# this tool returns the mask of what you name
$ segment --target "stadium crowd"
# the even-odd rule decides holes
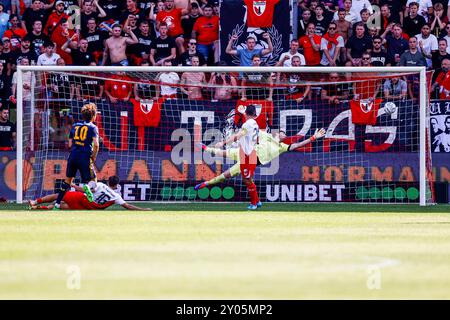
[[[13,0],[0,3],[0,106],[15,106],[17,90],[17,76],[15,72],[17,65],[67,65],[160,66],[181,65],[186,66],[225,65],[220,56],[220,45],[225,46],[226,54],[237,56],[242,66],[262,66],[263,57],[272,54],[272,40],[267,32],[262,36],[268,47],[256,48],[255,37],[248,37],[244,48],[236,48],[237,36],[232,34],[228,43],[220,43],[219,33],[220,21],[220,2],[207,0]],[[447,99],[450,94],[450,0],[299,0],[297,28],[289,50],[279,57],[278,66],[422,66],[435,71],[433,86],[434,98]],[[214,74],[210,77],[203,73],[186,72],[182,74],[169,72],[159,74],[157,80],[165,83],[187,85],[181,89],[162,85],[149,92],[143,83],[118,85],[114,78],[104,82],[97,79],[75,82],[65,77],[56,77],[50,81],[48,89],[55,98],[83,99],[85,88],[89,87],[90,97],[109,100],[113,103],[119,100],[159,98],[184,94],[190,99],[202,99],[202,84],[224,84],[223,88],[215,88],[211,95],[212,99],[230,99],[233,95],[243,100],[248,98],[245,90],[239,91],[226,86],[241,83],[272,83],[280,79],[280,75],[249,74],[244,77],[230,74]],[[414,98],[417,79],[387,79],[376,90],[386,98]],[[321,89],[320,98],[335,103],[348,98],[351,91],[329,86]],[[32,73],[24,75],[24,100],[30,99],[33,77]],[[301,91],[288,94],[299,102],[311,97],[312,89],[307,86]],[[300,75],[292,74],[285,81],[298,82]],[[343,75],[329,74],[329,81],[338,81]],[[273,90],[268,90],[267,99],[272,99]],[[253,1],[243,0],[248,7]],[[119,75],[113,77],[123,79],[126,75]],[[277,0],[266,0],[277,4]]]

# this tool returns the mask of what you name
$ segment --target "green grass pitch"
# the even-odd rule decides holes
[[[444,205],[421,208],[416,205],[339,205],[265,204],[262,211],[252,212],[245,211],[245,204],[149,204],[156,210],[151,212],[137,212],[118,210],[84,212],[64,211],[58,212],[26,211],[24,206],[0,205],[0,299],[272,299],[450,299],[450,206]]]

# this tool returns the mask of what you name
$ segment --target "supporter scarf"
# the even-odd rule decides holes
[[[338,39],[339,34],[337,33],[333,36],[331,36],[328,32],[322,37],[328,41],[328,48],[329,50],[332,49],[332,44],[334,44],[337,48],[338,42],[337,37]]]

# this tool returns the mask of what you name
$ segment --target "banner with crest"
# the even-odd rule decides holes
[[[273,52],[263,57],[263,63],[266,65],[275,65],[283,52],[288,51],[289,47],[290,36],[292,32],[292,9],[292,0],[286,1],[287,0],[280,1],[274,5],[269,4],[274,0],[254,0],[250,1],[234,0],[221,1],[220,23],[221,59],[229,65],[240,65],[239,57],[226,54],[225,50],[229,40],[232,35],[237,35],[238,39],[235,44],[236,48],[246,48],[245,41],[248,36],[254,37],[257,43],[256,48],[266,48],[269,46],[262,36],[264,32],[269,33],[273,44]],[[252,10],[251,14],[258,16],[267,15],[273,6],[273,24],[268,27],[256,27],[248,26],[248,10]],[[247,8],[246,3],[250,3],[251,7]]]

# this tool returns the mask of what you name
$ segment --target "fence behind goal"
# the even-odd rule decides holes
[[[98,111],[96,123],[100,133],[100,150],[96,163],[98,179],[105,180],[112,175],[120,176],[124,200],[133,201],[247,201],[247,191],[239,176],[216,185],[196,191],[193,187],[199,182],[209,180],[234,166],[234,160],[213,155],[197,147],[201,143],[212,146],[239,130],[244,120],[243,112],[249,103],[257,107],[259,129],[274,137],[276,143],[293,144],[309,137],[318,129],[326,128],[325,137],[295,150],[284,152],[267,164],[258,167],[255,179],[262,200],[268,202],[350,202],[419,203],[423,205],[433,202],[432,162],[428,138],[428,103],[426,74],[423,68],[323,68],[307,67],[293,68],[161,67],[19,67],[18,82],[31,86],[18,85],[18,158],[17,175],[17,202],[55,192],[64,177],[68,151],[68,134],[73,123],[80,119],[81,106],[89,102],[96,103]],[[238,144],[227,146],[229,155]]]

